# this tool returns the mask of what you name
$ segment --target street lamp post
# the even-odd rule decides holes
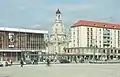
[[[0,60],[3,61],[4,56],[3,51],[0,55]]]
[[[6,54],[4,52],[3,56],[3,60],[6,60]]]
[[[93,52],[93,61],[95,61],[95,50],[96,48],[95,39],[92,39],[92,42],[93,46],[92,44]]]
[[[93,51],[93,59],[95,62],[95,48]]]
[[[44,39],[45,45],[45,53],[47,53],[47,57],[49,57],[49,35],[47,33],[45,36],[45,41]],[[48,46],[48,50],[47,48]]]

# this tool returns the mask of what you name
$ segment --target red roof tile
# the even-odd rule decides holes
[[[83,26],[88,26],[95,27],[99,27],[112,28],[120,29],[120,24],[113,24],[101,22],[89,21],[85,20],[81,20],[77,22],[72,25],[72,27]]]

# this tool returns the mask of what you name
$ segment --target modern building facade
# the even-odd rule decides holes
[[[80,20],[81,21],[77,22],[74,24],[73,25],[71,28],[72,36],[72,41],[71,39],[72,43],[72,47],[89,47],[93,46],[93,44],[99,48],[111,48],[115,47],[116,48],[120,47],[119,41],[120,39],[119,35],[120,36],[119,32],[120,32],[119,28],[120,30],[120,25],[116,24],[112,24],[99,22],[88,21]]]
[[[67,45],[68,44],[66,36],[65,28],[62,21],[61,17],[62,17],[60,10],[58,9],[56,12],[56,18],[54,24],[52,28],[52,34],[50,36],[49,45],[48,49],[49,53],[63,53],[64,51],[64,49]]]
[[[104,58],[111,59],[115,58],[120,59],[120,48],[119,50],[120,46],[120,25],[118,24],[113,24],[101,22],[89,21],[83,20],[81,20],[75,23],[71,26],[71,47],[69,48],[65,48],[65,52],[68,53],[74,54],[81,55],[85,57],[87,56],[87,57],[91,58],[95,57],[99,59],[104,56]]]
[[[30,56],[26,56],[31,53],[32,54],[38,54],[38,52],[43,52],[45,49],[46,48],[45,45],[44,39],[44,35],[48,33],[48,31],[42,30],[38,30],[26,29],[12,28],[0,27],[0,56],[1,60],[7,60],[12,59],[13,61],[17,61],[21,59],[22,58],[26,59],[25,58],[25,57],[29,59],[30,59]]]

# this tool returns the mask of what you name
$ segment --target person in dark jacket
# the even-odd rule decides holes
[[[47,62],[47,66],[50,66],[50,61],[48,57]]]
[[[23,63],[24,64],[22,59],[20,62],[21,67],[23,67]]]
[[[8,66],[8,62],[6,60],[5,62],[5,66],[7,67]]]

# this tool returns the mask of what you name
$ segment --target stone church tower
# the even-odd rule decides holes
[[[50,36],[50,41],[49,48],[49,52],[54,53],[63,53],[64,51],[64,49],[67,45],[66,35],[65,28],[62,22],[61,15],[61,13],[59,9],[56,11],[56,18],[54,24],[52,28],[52,34]]]

